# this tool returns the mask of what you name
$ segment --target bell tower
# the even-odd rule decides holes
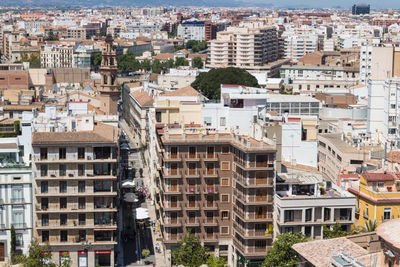
[[[106,114],[111,115],[115,115],[118,113],[117,106],[119,95],[118,87],[116,81],[118,69],[117,65],[115,48],[114,50],[113,45],[113,39],[111,35],[107,35],[106,40],[105,38],[106,45],[102,52],[102,60],[101,65],[99,70],[101,77],[101,84],[99,89],[100,93],[100,97],[102,101],[102,105],[101,110],[105,111]]]

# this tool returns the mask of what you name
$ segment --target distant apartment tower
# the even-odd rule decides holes
[[[352,7],[352,13],[353,15],[357,15],[370,14],[370,5],[363,4],[359,4],[359,5],[354,4]]]
[[[236,27],[228,27],[226,31],[220,32],[217,33],[217,39],[209,41],[209,59],[208,66],[214,68],[231,66],[248,69],[258,69],[269,63],[279,59],[279,43],[276,28],[260,22],[249,22],[243,23]]]
[[[313,35],[309,34],[311,35],[290,35],[285,37],[284,42],[284,52],[285,58],[289,58],[295,60],[297,60],[302,57],[309,53],[311,53],[319,49],[319,39],[318,35]]]
[[[217,28],[218,27],[214,24],[210,22],[206,22],[205,25],[205,40],[208,41],[212,40],[216,38]]]
[[[262,262],[266,252],[272,244],[272,235],[273,201],[275,173],[274,165],[276,150],[274,145],[253,139],[228,133],[219,133],[206,135],[183,133],[177,134],[170,132],[161,136],[162,151],[160,155],[162,168],[159,183],[160,193],[157,198],[160,204],[159,217],[162,222],[161,230],[168,254],[186,232],[190,229],[211,252],[226,258],[229,266],[239,266],[241,261],[250,262],[256,264]]]
[[[117,175],[117,144],[117,129],[112,126],[93,122],[90,116],[74,120],[76,125],[81,124],[80,129],[74,131],[56,132],[36,132],[32,134],[34,186],[35,207],[34,212],[35,229],[34,234],[40,244],[48,243],[52,261],[57,265],[61,265],[66,256],[70,258],[72,267],[89,266],[114,266],[114,247],[116,243],[117,219],[116,199],[117,195],[116,183]]]
[[[205,33],[206,29],[205,22],[201,21],[187,21],[178,25],[177,32],[177,37],[183,39],[185,43],[186,42],[190,40],[204,41],[205,39]]]

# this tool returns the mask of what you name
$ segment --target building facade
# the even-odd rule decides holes
[[[72,132],[34,132],[32,136],[33,155],[34,193],[35,198],[34,221],[36,222],[34,235],[41,245],[48,242],[53,263],[61,264],[65,257],[70,257],[72,267],[91,266],[114,266],[114,247],[116,243],[117,219],[117,208],[116,204],[117,192],[116,183],[118,167],[117,162],[118,147],[117,140],[118,135],[117,129],[111,126],[98,123],[95,125],[88,117],[77,123],[77,130]]]

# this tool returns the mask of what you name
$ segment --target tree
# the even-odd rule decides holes
[[[369,219],[369,220],[365,222],[365,226],[362,230],[362,232],[371,232],[376,231],[377,225],[376,220],[373,220]]]
[[[50,30],[48,35],[46,39],[48,41],[58,41],[59,37],[58,39],[58,34],[54,34],[53,30]]]
[[[129,72],[133,72],[138,71],[141,67],[141,66],[140,62],[136,59],[134,54],[130,51],[127,52],[127,53],[118,57],[117,62],[118,68],[121,72],[125,73]]]
[[[189,62],[183,57],[177,57],[175,61],[175,67],[184,66],[188,66],[189,64]]]
[[[141,167],[139,170],[140,177],[143,178],[143,170]]]
[[[264,261],[262,265],[263,267],[286,266],[298,266],[298,255],[296,251],[291,247],[297,243],[307,242],[307,237],[303,234],[299,232],[297,233],[288,233],[282,234],[278,236],[276,241],[273,242],[272,247],[267,253]]]
[[[143,258],[147,258],[150,254],[150,250],[146,249],[144,249],[143,248],[142,253]]]
[[[148,72],[149,71],[151,70],[151,63],[149,59],[144,59],[141,64],[141,69]]]
[[[208,252],[206,248],[202,246],[198,238],[189,231],[187,231],[182,241],[178,241],[178,248],[172,250],[172,259],[175,264],[182,265],[190,267],[196,267],[200,266],[206,262],[207,256],[206,252]]]
[[[12,225],[11,228],[11,233],[10,250],[10,255],[12,264],[15,264],[16,248],[16,235],[14,225]]]
[[[102,53],[100,52],[95,52],[94,55],[92,63],[92,65],[95,67],[93,68],[97,70],[101,64],[102,58]]]
[[[51,255],[50,253],[46,253],[48,250],[48,245],[43,246],[38,243],[36,239],[33,239],[29,247],[28,251],[28,255],[21,255],[17,257],[17,262],[21,264],[26,267],[43,267],[41,266],[55,267],[55,264],[51,263]]]
[[[195,57],[192,61],[192,67],[200,69],[203,68],[203,63],[201,58],[199,57]]]
[[[245,70],[237,68],[231,67],[227,67],[229,68],[212,69],[208,72],[203,72],[198,75],[196,79],[191,85],[194,88],[199,91],[209,99],[220,99],[220,84],[232,84],[248,86],[253,87],[259,87],[257,79]]]
[[[212,253],[208,258],[206,263],[208,267],[224,267],[226,264],[226,260],[224,258],[220,257],[215,257]]]
[[[349,235],[350,234],[346,231],[343,231],[342,229],[342,225],[338,223],[336,223],[331,226],[332,227],[327,227],[325,224],[323,227],[323,233],[324,239],[329,239],[334,238],[341,237]]]

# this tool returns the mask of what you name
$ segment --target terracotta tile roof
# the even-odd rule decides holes
[[[39,109],[40,111],[43,107],[43,105],[6,105],[2,108],[6,111],[6,110],[10,110],[15,111],[13,110],[20,111],[30,111],[35,108]]]
[[[35,145],[64,144],[67,143],[113,143],[117,142],[118,132],[116,128],[112,126],[100,123],[95,126],[93,131],[64,132],[36,132],[32,133],[32,144]]]
[[[201,61],[206,61],[207,59],[207,54],[189,54],[188,57],[189,59],[193,59],[197,57],[199,57],[203,60]]]
[[[141,86],[140,82],[128,82],[130,83],[125,83],[125,84],[128,88],[132,88],[139,87]]]
[[[396,179],[396,177],[394,174],[390,173],[362,173],[361,175],[368,181],[392,181]]]
[[[164,96],[197,96],[201,94],[191,86],[186,86],[173,91],[164,92],[163,95]]]
[[[396,219],[383,223],[377,227],[377,235],[392,246],[399,250],[400,250],[400,219]]]
[[[146,91],[142,90],[138,90],[131,92],[131,96],[138,102],[140,106],[144,107],[148,106],[152,106],[154,101],[153,99]]]
[[[362,256],[368,254],[368,251],[344,237],[339,238],[335,238],[326,240],[319,240],[308,242],[294,244],[292,248],[315,267],[322,267],[331,266],[332,258],[337,256],[341,251],[353,257],[357,257]]]
[[[159,54],[155,55],[157,56],[153,56],[153,60],[159,59],[157,60],[163,60],[174,59],[174,54],[172,53],[161,53]]]

